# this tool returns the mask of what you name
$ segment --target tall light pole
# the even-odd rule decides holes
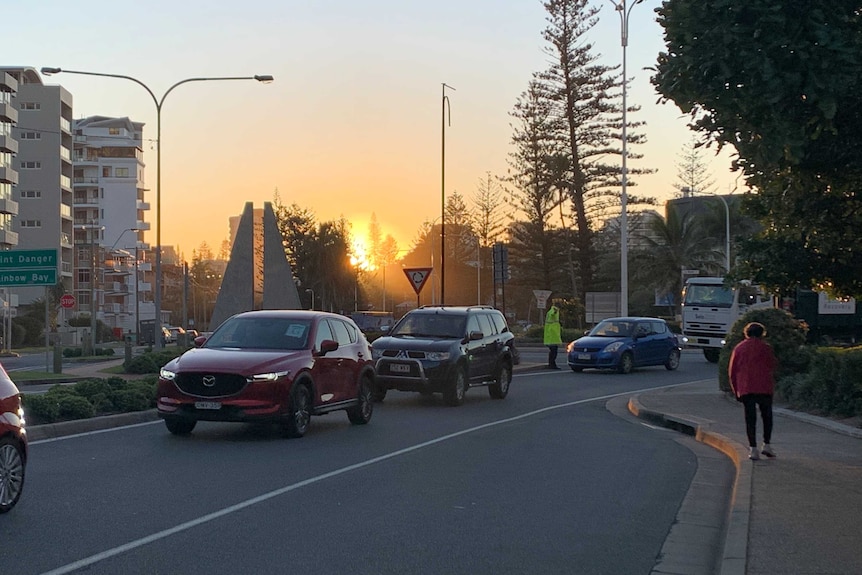
[[[615,8],[619,15],[621,26],[622,68],[622,131],[621,135],[622,145],[621,201],[621,218],[620,222],[621,230],[621,315],[628,316],[628,266],[627,193],[627,85],[626,52],[628,41],[628,34],[629,16],[634,6],[642,2],[644,0],[636,0],[627,6],[627,0],[608,0]]]
[[[135,317],[136,327],[135,331],[136,335],[136,344],[137,342],[138,330],[137,326],[138,320],[138,313],[139,309],[138,304],[137,279],[137,272],[138,242],[136,237],[135,240],[135,302],[136,310]],[[122,231],[109,250],[112,254],[115,247],[116,247],[120,240],[127,231],[137,233],[141,231],[139,228],[127,228]]]
[[[97,341],[96,334],[97,323],[96,316],[96,294],[95,290],[96,278],[96,225],[94,220],[91,220],[90,226],[85,225],[81,228],[85,231],[89,229],[90,233],[90,273],[90,306],[91,354],[95,355],[96,345]],[[103,230],[104,226],[97,229]]]
[[[272,75],[259,75],[239,77],[204,77],[188,78],[177,82],[168,88],[161,98],[157,98],[154,92],[143,82],[133,77],[124,75],[71,70],[65,70],[58,67],[42,67],[41,72],[46,75],[65,73],[124,79],[137,83],[148,92],[156,106],[157,118],[157,147],[156,212],[155,288],[154,300],[155,312],[155,330],[159,330],[161,326],[161,289],[162,285],[161,262],[161,185],[161,111],[166,97],[176,88],[184,83],[207,81],[252,80],[267,83],[274,81]],[[158,350],[163,347],[162,338],[155,337],[155,346]]]
[[[445,206],[446,202],[445,193],[445,135],[448,117],[450,127],[451,125],[451,111],[448,98],[446,95],[446,89],[448,88],[454,91],[454,88],[442,82],[441,117],[441,264],[441,270],[440,271],[441,281],[440,302],[442,306],[445,302]]]

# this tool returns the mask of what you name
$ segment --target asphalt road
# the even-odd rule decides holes
[[[368,426],[351,426],[342,412],[313,419],[308,436],[298,440],[283,440],[273,428],[201,422],[189,438],[172,437],[160,422],[41,442],[33,442],[24,496],[14,511],[0,518],[0,573],[195,574],[230,573],[479,574],[520,573],[650,573],[697,467],[696,456],[671,433],[623,419],[605,409],[609,398],[643,389],[713,377],[716,369],[697,355],[685,354],[679,371],[647,367],[626,376],[612,373],[537,372],[515,376],[508,399],[492,401],[484,388],[470,390],[463,407],[447,408],[440,399],[390,391]]]

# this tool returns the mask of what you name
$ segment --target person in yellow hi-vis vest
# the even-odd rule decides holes
[[[556,359],[558,352],[558,346],[562,344],[561,335],[560,312],[555,302],[552,302],[550,307],[546,314],[544,329],[544,344],[549,348],[548,363],[548,369],[560,369],[556,363]]]

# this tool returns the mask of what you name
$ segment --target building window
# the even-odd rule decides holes
[[[115,169],[115,177],[122,178],[128,178],[129,176],[129,169],[127,168],[121,168],[119,167]]]
[[[41,220],[20,220],[19,222],[21,228],[41,228]]]
[[[41,109],[41,104],[38,102],[22,102],[20,105],[20,110],[24,111],[39,110]]]
[[[110,166],[103,166],[102,171],[102,177],[111,177],[112,169]]]
[[[109,127],[108,130],[109,135],[120,135],[120,129],[115,127]]]
[[[22,161],[19,169],[41,169],[42,166],[40,161]]]
[[[41,140],[41,132],[34,132],[22,132],[20,136],[20,140]]]
[[[37,199],[42,197],[41,190],[19,190],[19,197],[22,199]]]

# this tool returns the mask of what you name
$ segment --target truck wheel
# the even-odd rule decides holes
[[[719,359],[720,350],[716,348],[705,348],[703,351],[705,357],[708,362],[713,363],[717,363]]]

